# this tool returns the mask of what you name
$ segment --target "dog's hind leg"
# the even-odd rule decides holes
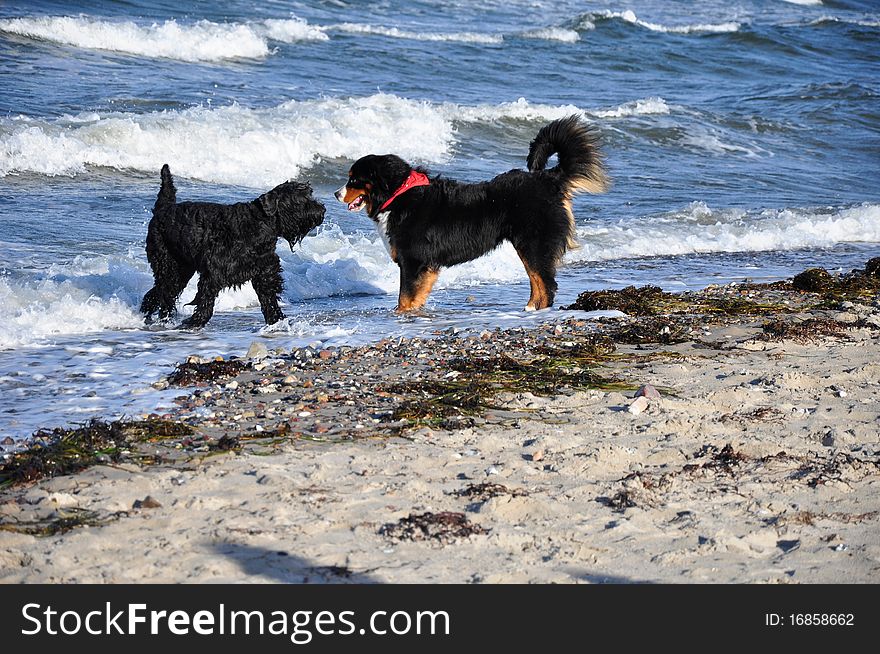
[[[167,320],[174,312],[177,299],[193,275],[194,269],[181,263],[170,254],[160,229],[151,221],[148,231],[146,246],[146,252],[154,277],[154,286],[145,294],[139,310],[145,315],[145,323],[150,324],[155,313],[159,313],[160,320]]]
[[[416,264],[404,260],[400,265],[400,285],[398,305],[396,311],[400,313],[416,310],[422,307],[425,303],[439,274],[437,270],[432,269],[422,264]]]
[[[163,272],[161,276],[157,278],[155,284],[145,295],[141,304],[140,310],[144,315],[146,324],[152,323],[153,315],[158,312],[160,320],[166,320],[174,313],[177,299],[184,289],[195,271],[184,269],[178,266],[173,266]]]
[[[188,328],[201,328],[209,321],[213,314],[215,301],[220,289],[216,285],[209,275],[203,273],[199,280],[197,293],[193,302],[196,306],[193,314],[181,323],[181,327]]]
[[[274,324],[285,317],[278,304],[278,298],[283,288],[283,281],[281,275],[281,267],[279,258],[273,253],[274,260],[256,275],[252,278],[252,285],[258,297],[263,315],[267,325]]]
[[[516,250],[524,266],[529,278],[531,290],[529,300],[525,307],[526,312],[543,309],[552,306],[557,288],[557,284],[555,280],[556,266],[555,261],[551,259],[552,255],[542,251],[541,246],[519,246]]]

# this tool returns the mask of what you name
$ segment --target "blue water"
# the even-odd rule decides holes
[[[774,280],[814,264],[845,271],[880,253],[880,7],[874,2],[699,2],[446,1],[181,3],[132,0],[121,2],[4,2],[0,8],[0,432],[19,437],[38,427],[148,411],[167,404],[170,396],[149,387],[187,354],[242,354],[254,338],[281,349],[308,343],[363,343],[390,335],[426,335],[453,325],[470,329],[529,324],[566,315],[557,310],[525,315],[528,280],[510,248],[445,272],[422,317],[395,317],[396,271],[366,216],[348,212],[331,198],[353,160],[363,154],[393,152],[442,174],[475,181],[524,164],[529,141],[545,122],[577,111],[600,127],[613,187],[605,196],[579,196],[574,205],[581,248],[569,254],[559,276],[559,305],[590,288],[653,283],[675,291],[748,278]],[[214,320],[200,333],[144,327],[136,308],[152,281],[142,247],[162,163],[168,162],[177,178],[180,198],[228,201],[251,198],[288,178],[309,179],[328,208],[326,223],[292,254],[282,244],[287,322],[263,329],[255,297],[249,287],[222,295]]]

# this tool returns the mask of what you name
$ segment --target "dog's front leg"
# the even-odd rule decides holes
[[[203,275],[199,280],[197,293],[193,302],[196,306],[193,315],[182,322],[181,327],[188,328],[201,328],[209,321],[213,314],[215,301],[219,290],[208,275]]]
[[[398,305],[395,312],[402,313],[416,310],[422,307],[425,303],[439,274],[437,270],[431,268],[419,262],[414,262],[407,260],[402,260],[399,264],[401,273]]]

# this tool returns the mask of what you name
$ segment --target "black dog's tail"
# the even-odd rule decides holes
[[[606,191],[610,184],[605,171],[599,146],[599,133],[595,128],[585,123],[575,114],[566,118],[555,120],[542,128],[531,143],[527,161],[529,171],[536,172],[544,169],[548,160],[554,153],[558,155],[558,165],[555,169],[563,178],[566,208],[570,219],[568,247],[573,249],[578,247],[574,237],[575,231],[574,218],[569,206],[572,196],[580,192],[599,193]]]
[[[154,214],[162,212],[170,206],[176,203],[176,192],[169,166],[166,163],[161,170],[161,187],[153,210]]]

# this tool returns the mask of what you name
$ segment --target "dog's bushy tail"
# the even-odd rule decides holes
[[[574,218],[570,208],[570,200],[576,194],[582,192],[601,193],[607,190],[610,184],[603,163],[598,130],[582,121],[576,114],[566,118],[555,120],[542,128],[531,143],[527,161],[529,171],[534,172],[543,170],[552,154],[558,154],[558,165],[555,169],[563,178],[565,202],[570,221],[568,243],[570,250],[578,247],[574,237],[575,231]]]
[[[161,170],[161,187],[153,210],[154,214],[159,213],[176,203],[176,189],[174,185],[172,176],[168,164],[164,164]]]

